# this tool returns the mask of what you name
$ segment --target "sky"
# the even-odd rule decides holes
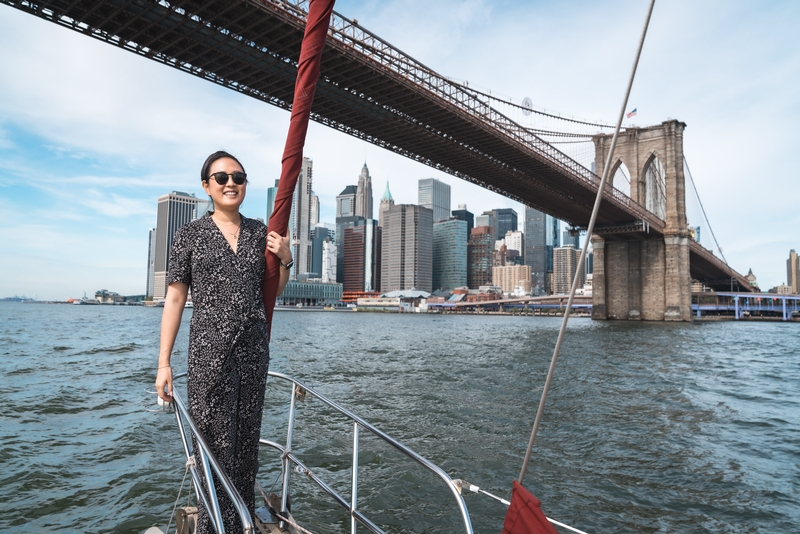
[[[243,161],[250,179],[243,215],[265,217],[266,191],[278,176],[289,114],[285,111],[0,4],[0,241],[0,297],[24,295],[40,299],[65,299],[104,289],[128,295],[145,293],[148,232],[156,223],[157,197],[176,189],[202,195],[198,170],[208,153],[225,148]],[[800,113],[800,2],[771,2],[662,0],[656,4],[628,106],[638,114],[623,125],[650,126],[671,118],[685,122],[684,151],[712,229],[731,267],[744,274],[752,268],[763,290],[785,282],[789,249],[800,249],[798,157]],[[442,75],[517,102],[528,96],[536,109],[587,120],[614,123],[619,112],[648,2],[453,0],[340,0],[334,8]],[[313,122],[309,129],[304,155],[314,160],[313,187],[321,202],[321,221],[335,222],[335,197],[346,185],[355,184],[365,160],[371,173],[376,207],[388,181],[396,203],[417,203],[417,180],[433,176],[451,185],[452,205],[463,204],[476,215],[493,208],[512,207],[524,218],[521,204]],[[686,188],[690,220],[698,207]],[[711,248],[710,232],[702,230],[703,244]]]

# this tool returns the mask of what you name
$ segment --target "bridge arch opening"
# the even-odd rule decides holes
[[[665,168],[662,162],[654,152],[648,160],[644,168],[643,177],[643,193],[645,208],[662,220],[666,220],[666,173]]]
[[[615,165],[612,169],[611,177],[612,176],[611,186],[630,197],[631,194],[630,173],[628,168],[622,160],[618,159]]]

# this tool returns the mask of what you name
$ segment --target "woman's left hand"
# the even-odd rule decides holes
[[[292,254],[290,248],[289,237],[280,236],[276,231],[269,231],[267,238],[267,249],[278,257],[281,262],[288,264],[292,259]]]

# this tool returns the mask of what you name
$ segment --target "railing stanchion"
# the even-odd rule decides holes
[[[295,422],[296,400],[298,392],[298,385],[293,381],[288,422],[287,438],[284,456],[282,460],[283,475],[281,504],[281,508],[280,512],[283,513],[287,511],[287,506],[289,491],[289,483],[291,464],[288,455],[292,450],[293,427]],[[281,520],[280,527],[285,526]]]
[[[355,516],[355,512],[357,508],[358,469],[359,445],[359,426],[358,422],[354,422],[353,446],[352,465],[351,492],[350,518],[351,528],[351,534],[356,534],[357,526],[357,522]]]

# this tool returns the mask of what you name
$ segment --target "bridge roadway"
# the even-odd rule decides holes
[[[600,180],[596,175],[531,132],[502,115],[466,87],[447,80],[352,21],[334,13],[312,112],[313,120],[474,183],[580,227],[587,226]],[[298,57],[304,26],[305,0],[177,0],[171,3],[148,0],[45,0],[38,2],[0,0],[4,4],[288,110],[291,105]],[[599,227],[638,224],[640,231],[604,234],[606,240],[640,239],[663,236],[665,222],[610,185],[606,190],[597,223]],[[745,279],[694,241],[689,254],[693,279],[735,279],[742,288],[749,288]]]

